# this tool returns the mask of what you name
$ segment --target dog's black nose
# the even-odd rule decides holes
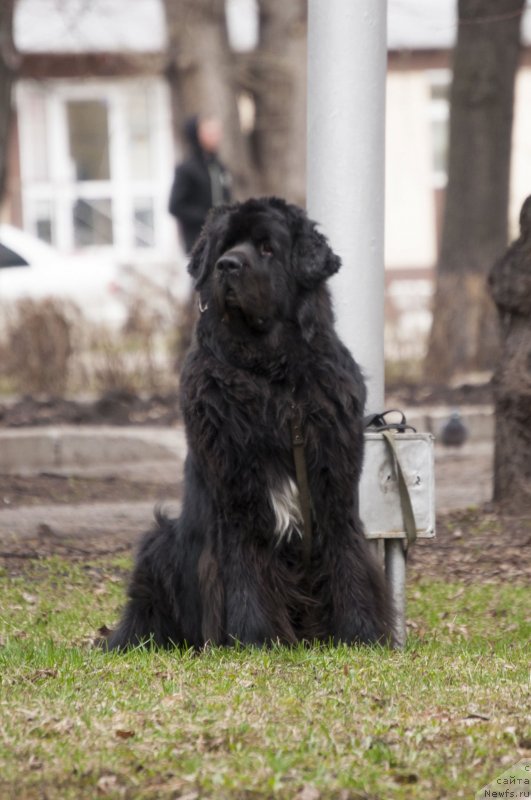
[[[244,265],[242,257],[236,254],[225,254],[220,257],[216,263],[216,268],[223,273],[234,274],[240,271]]]

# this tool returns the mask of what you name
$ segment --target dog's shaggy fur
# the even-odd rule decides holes
[[[302,210],[273,197],[219,208],[212,211],[189,264],[202,311],[196,330],[196,341],[187,358],[181,378],[181,399],[189,450],[185,467],[185,495],[180,519],[158,517],[156,527],[142,540],[129,590],[129,600],[119,627],[108,637],[109,648],[123,648],[148,640],[158,645],[253,644],[315,640],[369,643],[388,640],[391,632],[391,616],[384,578],[367,545],[358,515],[356,497],[363,455],[362,419],[366,392],[359,368],[336,335],[326,279],[338,270],[341,262]],[[313,529],[311,558],[303,559],[304,537],[290,432],[291,415],[300,415],[312,505]]]

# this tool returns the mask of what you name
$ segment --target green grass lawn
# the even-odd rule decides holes
[[[116,558],[78,564],[54,558],[28,562],[22,571],[0,575],[0,798],[29,798],[223,798],[376,799],[472,798],[481,787],[531,751],[530,710],[530,589],[500,584],[475,586],[439,581],[418,582],[410,586],[408,616],[412,626],[406,651],[341,647],[210,650],[204,653],[135,651],[125,655],[105,654],[89,646],[99,626],[115,622],[124,597],[123,578],[130,561]]]

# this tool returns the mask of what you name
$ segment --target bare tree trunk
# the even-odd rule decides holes
[[[531,511],[531,195],[523,205],[520,217],[521,233],[520,237],[494,266],[489,277],[491,293],[498,308],[503,342],[502,354],[494,378],[496,414],[494,500],[515,513]]]
[[[448,186],[433,311],[434,315],[426,366],[427,377],[435,381],[443,381],[465,370],[491,368],[495,362],[498,346],[495,312],[486,290],[486,277],[491,264],[507,247],[509,179],[515,76],[519,60],[521,15],[525,0],[458,0],[459,32],[455,51],[450,106],[450,129]]]
[[[2,200],[6,187],[8,154],[12,112],[11,114],[12,90],[18,61],[13,41],[13,19],[15,0],[3,0],[0,4],[0,201]]]
[[[252,191],[254,178],[248,145],[241,131],[237,102],[237,91],[233,77],[232,59],[226,28],[224,0],[164,0],[168,34],[168,62],[167,73],[172,95],[173,117],[175,138],[179,140],[184,119],[191,115],[201,113],[215,114],[222,121],[224,132],[221,155],[233,175],[237,195],[244,196]]]
[[[255,55],[254,76],[255,80],[254,97],[256,106],[255,151],[263,192],[267,194],[277,194],[303,205],[305,200],[306,116],[306,52],[307,12],[305,0],[259,0],[260,26],[259,46]]]

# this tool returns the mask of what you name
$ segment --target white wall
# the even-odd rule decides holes
[[[403,267],[425,267],[434,263],[436,258],[434,191],[432,180],[432,156],[430,135],[429,102],[429,86],[425,72],[400,72],[388,74],[387,88],[386,175],[386,220],[385,263],[388,268]]]

